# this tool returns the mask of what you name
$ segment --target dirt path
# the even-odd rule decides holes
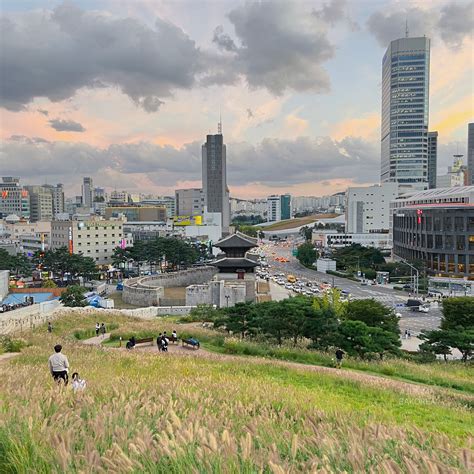
[[[21,354],[20,352],[9,352],[11,353],[6,353],[0,354],[0,362],[11,359]]]
[[[106,334],[98,336],[93,337],[82,341],[84,343],[82,344],[91,345],[99,345],[110,338],[110,333],[106,333]]]
[[[392,379],[387,377],[369,374],[363,372],[312,365],[266,358],[215,353],[201,348],[197,350],[180,344],[169,344],[167,353],[159,352],[155,343],[151,344],[139,344],[132,350],[147,353],[153,353],[160,357],[178,356],[183,357],[195,357],[222,362],[226,361],[267,365],[287,368],[301,372],[308,372],[334,376],[346,380],[356,381],[375,388],[392,390],[409,395],[432,399],[438,397],[449,398],[453,391],[442,387],[430,386],[407,381]],[[107,340],[110,334],[106,334],[105,338],[100,337],[86,340],[82,342],[91,345],[100,345],[102,341]],[[474,401],[474,397],[466,394],[457,395],[465,400]],[[125,347],[120,348],[106,348],[113,350],[121,350],[126,351]]]

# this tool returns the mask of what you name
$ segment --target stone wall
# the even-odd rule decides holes
[[[1,270],[0,273],[0,302],[6,297],[9,291],[9,271],[7,270]]]
[[[217,268],[210,266],[205,266],[188,270],[129,279],[124,282],[122,298],[124,302],[138,306],[150,306],[159,305],[161,300],[164,296],[164,288],[171,287],[183,287],[195,284],[201,284],[210,281],[217,272]]]
[[[62,305],[57,299],[21,308],[3,313],[0,313],[0,334],[9,334],[15,332],[32,329],[41,324],[58,317],[57,309]]]
[[[235,280],[229,281],[220,280],[216,281],[212,281],[204,285],[191,285],[186,288],[186,305],[191,306],[203,305],[203,304],[221,307],[229,307],[233,306],[237,303],[248,301],[248,282],[243,280]]]

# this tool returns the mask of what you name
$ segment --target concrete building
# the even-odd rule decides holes
[[[50,233],[34,233],[30,234],[24,234],[20,235],[19,240],[19,252],[20,252],[28,256],[33,256],[36,252],[48,250],[50,247]]]
[[[30,198],[30,222],[53,220],[53,196],[49,188],[41,186],[26,186],[23,188],[27,190]]]
[[[325,273],[328,271],[336,271],[336,261],[328,258],[319,258],[316,263],[317,269],[318,272],[322,272]]]
[[[468,139],[467,150],[468,172],[468,185],[474,185],[474,123],[468,123]]]
[[[82,192],[82,205],[85,207],[90,208],[92,207],[93,199],[94,186],[93,185],[93,179],[90,177],[84,177],[83,179]]]
[[[448,167],[448,173],[437,177],[437,188],[447,188],[459,186],[463,186],[467,185],[468,179],[468,168],[464,165],[462,159],[464,155],[456,154],[452,157],[454,158],[453,165]]]
[[[119,191],[115,190],[110,193],[109,203],[118,204],[125,204],[129,202],[129,194],[125,191]]]
[[[140,204],[144,206],[148,205],[166,207],[166,213],[168,218],[172,218],[176,215],[176,202],[174,197],[168,196],[162,196],[162,197],[143,199],[141,199]]]
[[[145,205],[141,206],[136,205],[134,206],[121,206],[107,207],[105,210],[105,218],[108,219],[112,217],[117,218],[122,216],[126,217],[127,221],[148,221],[166,222],[167,218],[167,211],[166,207],[162,206]]]
[[[438,131],[428,132],[428,188],[432,189],[437,187],[437,158],[438,136]]]
[[[223,141],[223,136],[221,132],[221,124],[219,124],[218,134],[214,135],[207,135],[206,142],[202,147],[202,187],[204,195],[204,205],[207,212],[214,213],[221,213],[222,219],[222,226],[224,234],[228,232],[230,223],[230,205],[229,192],[227,184],[226,165],[226,147]]]
[[[429,101],[430,45],[430,40],[425,37],[412,38],[406,37],[391,42],[383,58],[382,71],[382,113],[381,136],[381,182],[397,182],[403,190],[423,190],[429,187],[428,139]]]
[[[29,219],[30,215],[30,204],[28,191],[24,189],[20,184],[20,179],[16,177],[2,177],[2,181],[0,184],[0,218],[4,218],[12,214],[17,216],[20,218]]]
[[[282,220],[291,219],[292,215],[292,204],[291,195],[287,194],[283,195],[272,195],[267,198],[267,222],[273,222]]]
[[[63,221],[53,221],[51,224],[51,248],[55,249],[63,247],[67,247],[71,253],[81,254],[94,259],[98,265],[103,265],[112,264],[112,260],[114,249],[119,246],[124,247],[133,245],[133,241],[131,235],[125,235],[123,231],[123,226],[124,222],[121,220],[111,220],[89,219],[91,220]]]
[[[267,222],[275,222],[281,220],[281,200],[279,195],[272,195],[267,198]]]
[[[474,272],[474,186],[466,186],[443,189],[437,189],[415,193],[410,196],[402,196],[392,203],[393,219],[393,253],[395,257],[399,257],[410,261],[423,261],[426,267],[427,273],[439,277],[472,279]]]
[[[202,215],[204,211],[204,204],[205,200],[203,190],[200,188],[191,188],[187,189],[179,189],[175,190],[176,211],[175,216],[191,216]]]
[[[314,229],[312,235],[312,242],[316,247],[325,248],[343,248],[355,244],[359,244],[366,247],[372,247],[384,250],[390,250],[392,246],[389,233],[349,233],[337,232],[329,230],[318,230]]]
[[[381,185],[377,185],[365,187],[349,187],[346,194],[346,233],[372,233],[377,232],[381,233],[389,231],[390,204],[398,195],[398,184],[393,182],[388,182]]]

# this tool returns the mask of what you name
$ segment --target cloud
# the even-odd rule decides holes
[[[48,116],[49,114],[49,112],[47,110],[41,109],[36,110],[41,114],[45,116]]]
[[[49,122],[50,126],[57,131],[62,132],[84,132],[87,130],[80,123],[70,120],[55,119],[51,119]]]
[[[380,139],[380,112],[374,112],[355,118],[351,118],[338,123],[331,131],[330,136],[337,140],[340,140],[347,136],[351,136],[363,138],[364,140],[376,141]]]
[[[149,182],[162,187],[166,184],[170,193],[179,182],[201,180],[201,142],[191,142],[180,148],[158,145],[147,142],[113,145],[103,149],[79,142],[51,142],[18,136],[2,142],[0,152],[0,168],[5,175],[17,175],[31,183],[56,180],[70,187],[77,187],[81,176],[94,173],[96,184],[111,187],[115,185],[110,176],[126,177],[129,189],[143,191],[143,182]],[[335,176],[341,179],[352,179],[361,182],[377,180],[379,172],[378,147],[361,139],[347,138],[337,141],[327,137],[316,138],[300,137],[295,139],[264,139],[261,143],[254,145],[244,142],[227,144],[228,181],[230,186],[242,186],[263,182],[268,186],[294,185],[331,179]],[[153,186],[146,191],[154,191]]]
[[[347,0],[332,0],[328,3],[324,3],[320,9],[312,12],[316,17],[329,24],[333,26],[341,22],[347,22],[352,29],[355,30],[359,29],[358,24],[352,20],[347,11]]]
[[[442,39],[449,45],[456,47],[459,47],[462,43],[465,37],[469,37],[472,33],[474,28],[474,2],[472,1],[463,5],[462,3],[456,2],[446,5],[441,10],[439,20],[437,26]]]
[[[474,1],[463,4],[456,2],[449,3],[440,8],[435,4],[430,8],[409,7],[403,10],[394,10],[386,9],[375,12],[370,16],[367,22],[368,29],[375,37],[381,46],[386,47],[393,40],[405,36],[405,26],[408,19],[409,33],[411,37],[426,35],[430,37],[439,36],[447,45],[458,48],[471,33],[474,26],[474,17],[472,13],[474,8]]]
[[[214,33],[214,43],[232,59],[228,65],[231,69],[228,73],[228,77],[243,76],[251,88],[265,88],[274,94],[281,95],[288,89],[299,91],[328,92],[330,87],[329,76],[321,65],[334,55],[334,46],[328,41],[326,29],[315,16],[300,10],[298,6],[290,2],[249,2],[236,8],[229,13],[228,17],[234,28],[236,40],[232,39],[220,26]]]
[[[249,108],[246,109],[247,114],[247,118],[249,119],[254,118],[254,114],[252,110]]]
[[[0,92],[0,104],[11,110],[21,110],[36,97],[46,97],[53,101],[61,101],[74,95],[80,88],[117,87],[143,109],[150,112],[156,111],[162,103],[162,98],[171,96],[175,89],[192,87],[195,83],[195,75],[202,70],[200,53],[194,42],[180,29],[172,24],[158,18],[152,28],[132,18],[118,19],[96,11],[84,11],[68,1],[51,11],[33,11],[1,18],[2,40],[0,51],[3,74]]]

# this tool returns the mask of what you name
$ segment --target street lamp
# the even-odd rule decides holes
[[[416,295],[418,295],[419,274],[419,272],[417,268],[412,265],[407,261],[404,259],[399,257],[400,260],[404,263],[410,267],[410,269],[415,271],[415,274],[413,278],[413,288]]]

